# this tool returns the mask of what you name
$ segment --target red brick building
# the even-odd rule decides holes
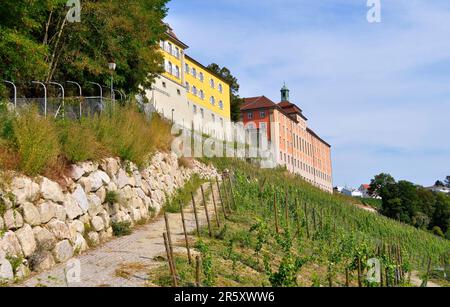
[[[241,109],[244,125],[249,129],[259,129],[275,149],[275,158],[278,165],[284,166],[291,172],[299,175],[312,184],[326,191],[332,193],[333,189],[331,151],[331,146],[306,125],[308,120],[304,115],[302,111],[296,104],[289,102],[289,91],[285,85],[281,91],[282,102],[276,103],[264,96],[245,98]]]

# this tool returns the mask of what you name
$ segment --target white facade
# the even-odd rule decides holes
[[[147,98],[157,112],[165,118],[186,129],[191,130],[193,126],[195,131],[207,134],[220,140],[224,139],[224,128],[226,124],[226,119],[206,108],[191,101],[187,97],[187,91],[185,87],[178,83],[163,76],[160,76],[155,79],[152,89],[146,92]]]

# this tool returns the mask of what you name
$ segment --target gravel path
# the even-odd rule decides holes
[[[61,264],[49,271],[43,272],[32,276],[17,286],[26,287],[35,287],[39,286],[60,287],[134,287],[153,286],[149,283],[147,274],[152,268],[161,266],[162,262],[154,259],[161,256],[165,258],[165,249],[162,235],[165,230],[164,216],[160,216],[149,224],[135,228],[132,235],[112,240],[97,248],[86,252],[75,259],[80,261],[81,267],[81,282],[67,284],[65,276],[66,264]],[[186,252],[184,245],[184,237],[181,218],[181,214],[169,214],[169,222],[171,229],[175,252]],[[189,233],[195,232],[196,226],[192,204],[185,208],[186,225]],[[195,195],[199,220],[202,226],[206,224],[206,217],[202,199],[201,192],[197,191]],[[204,184],[205,193],[209,194],[207,204],[211,217],[211,223],[215,222],[213,205],[209,184]],[[217,190],[215,185],[214,190],[217,199]],[[190,236],[191,241],[194,236]]]

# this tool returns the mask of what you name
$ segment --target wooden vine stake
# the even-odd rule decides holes
[[[301,224],[300,209],[298,199],[296,199],[295,202],[296,206],[297,218],[297,232],[299,239],[301,236]]]
[[[305,221],[305,225],[307,237],[307,239],[310,239],[309,224],[308,220],[308,216],[307,205],[305,201],[304,203],[304,211]]]
[[[196,286],[199,287],[201,286],[200,281],[200,257],[198,256],[196,256],[196,275],[195,273],[196,279]]]
[[[189,242],[186,225],[184,213],[183,205],[180,201],[180,209],[182,220],[183,229],[185,240],[189,264],[192,264],[192,259],[190,249]]]
[[[231,176],[228,176],[228,179],[230,187],[230,191],[231,197],[233,204],[234,209],[236,210],[237,208],[234,196],[233,188],[233,184],[231,178]]]
[[[177,278],[175,273],[174,264],[174,263],[171,257],[170,250],[168,242],[167,234],[165,233],[163,233],[164,244],[165,246],[167,258],[172,279],[173,285],[175,287],[177,287]]]
[[[166,230],[166,234],[168,239],[169,249],[169,250],[173,265],[173,269],[176,276],[177,276],[177,273],[176,268],[174,262],[174,257],[172,240],[171,235],[170,227],[167,213],[164,213],[165,222]]]
[[[203,186],[201,186],[201,190],[203,201],[203,203],[207,220],[209,233],[209,235],[212,239],[213,234],[212,232],[212,228],[211,226],[209,213],[204,191]]]
[[[234,212],[233,211],[232,206],[231,208],[231,203],[229,193],[228,191],[226,182],[223,176],[222,177],[222,181],[224,189],[224,193],[226,197],[228,208],[230,213]]]
[[[361,259],[362,258],[358,257],[358,287],[362,287],[362,268]]]
[[[278,210],[277,205],[276,192],[274,195],[274,215],[275,221],[276,233],[278,234],[280,233],[279,229],[278,218]]]
[[[290,230],[289,229],[289,206],[288,197],[288,193],[286,190],[285,203],[285,213],[286,229]]]
[[[224,202],[224,200],[222,196],[222,192],[221,191],[219,182],[217,177],[216,176],[216,181],[217,189],[223,212],[225,220],[226,219],[228,219],[227,213],[226,212],[226,208]]]
[[[218,229],[219,228],[221,227],[220,223],[220,219],[217,208],[216,200],[212,183],[210,181],[210,186],[212,197],[213,203],[214,205],[215,217]]]
[[[198,217],[196,205],[195,200],[193,193],[191,193],[192,201],[194,212],[195,219],[196,223],[197,236],[201,237],[200,236],[200,229]]]

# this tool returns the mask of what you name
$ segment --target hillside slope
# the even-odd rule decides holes
[[[368,260],[376,257],[381,263],[381,275],[383,286],[409,286],[411,272],[418,271],[421,276],[427,272],[429,262],[431,270],[449,262],[450,242],[411,227],[360,209],[343,199],[320,191],[296,177],[282,170],[263,170],[237,160],[215,159],[209,161],[220,169],[230,169],[234,174],[233,185],[221,188],[226,208],[228,207],[227,198],[232,209],[224,227],[214,229],[214,238],[209,238],[206,229],[196,243],[197,250],[201,253],[203,261],[201,279],[202,285],[213,286],[376,286],[380,284],[367,282]],[[195,280],[195,266],[188,264],[185,255],[177,255],[177,267],[182,285],[192,285]],[[160,285],[171,285],[167,267],[161,267],[150,274],[152,281]]]

